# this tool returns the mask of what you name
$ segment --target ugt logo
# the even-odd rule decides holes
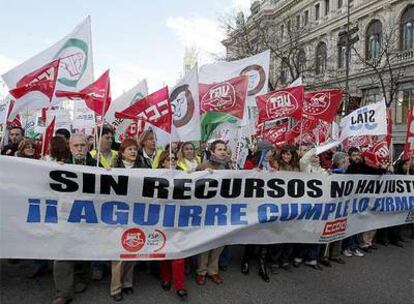
[[[138,228],[131,228],[124,231],[124,232],[121,237],[121,243],[124,249],[130,252],[136,252],[143,248],[145,244],[146,240],[145,232]]]
[[[68,40],[57,53],[54,58],[61,58],[60,65],[58,82],[66,86],[73,87],[77,87],[79,80],[81,79],[87,68],[88,62],[88,53],[89,51],[88,44],[82,40],[74,38]]]
[[[268,98],[266,102],[266,111],[269,118],[272,118],[288,116],[293,113],[298,109],[298,103],[296,99],[293,95],[288,92],[284,91],[279,91]]]
[[[365,128],[369,130],[373,130],[377,128],[378,127],[378,123],[376,123],[375,116],[375,111],[373,110],[368,110],[367,108],[364,108],[357,110],[357,114],[351,117],[351,122],[350,129],[354,131],[357,131],[363,129],[361,128]]]
[[[230,110],[235,105],[236,99],[236,95],[234,87],[229,83],[225,83],[216,85],[210,88],[208,92],[204,95],[201,102],[203,111],[208,112],[225,112]]]

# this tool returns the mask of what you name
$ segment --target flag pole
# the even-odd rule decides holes
[[[238,161],[240,154],[241,146],[240,148],[241,138],[241,134],[242,134],[241,130],[241,126],[239,126],[237,130],[238,133],[237,138],[236,148],[235,163],[235,169],[238,170],[239,170],[238,165]]]
[[[41,154],[41,158],[43,158],[45,153],[45,149],[46,135],[47,129],[48,127],[47,112],[49,108],[50,107],[46,108],[45,113],[45,127],[44,131],[42,135],[42,139]]]
[[[170,144],[169,145],[169,149],[170,165],[170,170],[174,169],[172,167],[171,161],[172,153],[172,132],[170,132],[169,137]]]
[[[105,89],[103,106],[101,120],[102,121],[100,130],[99,134],[97,152],[97,167],[99,167],[100,161],[101,140],[102,138],[103,128],[105,121],[105,112],[106,102],[108,95],[109,87],[108,89],[109,83],[109,74],[107,78],[106,80],[106,84]],[[107,72],[109,73],[109,71]]]

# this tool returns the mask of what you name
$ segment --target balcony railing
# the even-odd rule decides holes
[[[414,49],[412,49],[408,50],[402,51],[396,55],[397,62],[406,61],[414,60]]]

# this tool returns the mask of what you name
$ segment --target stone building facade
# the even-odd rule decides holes
[[[277,41],[277,47],[288,53],[292,47],[292,36],[299,48],[294,55],[297,61],[295,66],[303,77],[306,89],[332,88],[337,87],[345,88],[346,70],[346,47],[339,42],[344,41],[340,33],[347,29],[348,5],[349,1],[349,12],[350,28],[357,28],[357,32],[351,38],[357,35],[360,39],[353,46],[350,57],[349,81],[349,94],[361,100],[361,105],[381,100],[383,96],[381,83],[370,63],[375,62],[386,46],[388,54],[380,58],[384,61],[390,57],[392,73],[382,73],[385,88],[390,87],[393,82],[397,87],[395,97],[390,106],[394,120],[393,139],[396,154],[401,150],[405,140],[407,110],[414,101],[414,0],[263,0],[265,1],[252,1],[251,14],[245,21],[246,28],[252,28],[259,22],[273,28],[274,41]],[[285,86],[294,80],[287,64],[272,51],[271,80],[276,88]],[[238,47],[238,40],[242,32],[234,29],[222,43],[226,46],[228,58],[232,58]],[[251,42],[261,41],[257,30],[250,30],[248,35]],[[258,50],[267,48],[263,44]],[[394,78],[391,82],[390,75]]]

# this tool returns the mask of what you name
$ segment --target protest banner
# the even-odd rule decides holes
[[[173,259],[190,256],[225,245],[234,244],[305,243],[326,243],[366,231],[414,222],[414,177],[407,175],[362,176],[358,175],[327,175],[284,172],[268,172],[225,170],[212,173],[205,171],[188,174],[179,170],[115,169],[108,171],[100,168],[69,165],[4,156],[0,156],[0,210],[2,238],[0,258],[60,259],[69,260],[129,260]],[[27,172],[36,172],[36,179]]]

